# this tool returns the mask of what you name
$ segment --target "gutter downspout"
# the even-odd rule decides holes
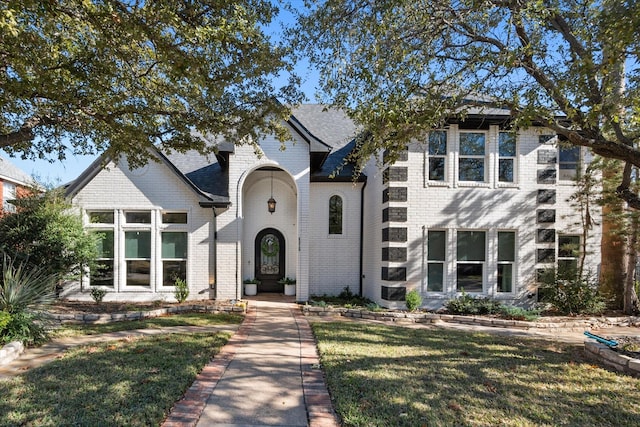
[[[364,268],[363,264],[364,262],[363,258],[364,248],[363,234],[364,226],[364,191],[368,181],[365,180],[361,189],[361,198],[360,221],[360,257],[359,292],[359,296],[362,297],[363,295],[363,285],[364,273],[363,275]]]

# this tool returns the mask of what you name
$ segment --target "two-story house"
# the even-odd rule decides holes
[[[406,291],[414,289],[422,293],[425,307],[436,308],[460,292],[489,296],[513,303],[525,303],[535,298],[537,273],[560,262],[574,262],[576,254],[562,248],[580,241],[582,233],[576,225],[579,213],[565,201],[575,190],[574,179],[583,166],[587,153],[577,148],[562,148],[551,130],[536,126],[509,132],[509,111],[479,108],[462,121],[452,118],[444,128],[436,129],[410,145],[393,164],[385,163],[384,153],[371,160],[356,181],[350,164],[339,167],[353,148],[358,129],[343,113],[316,105],[300,105],[286,123],[293,139],[282,151],[280,142],[270,135],[257,142],[259,148],[218,143],[217,155],[203,156],[195,152],[165,154],[153,151],[158,160],[138,169],[130,169],[125,160],[98,159],[67,188],[67,195],[84,216],[87,229],[102,236],[100,269],[65,287],[65,297],[87,299],[90,286],[100,286],[110,291],[105,300],[172,300],[175,278],[185,279],[192,298],[242,299],[244,280],[259,279],[258,292],[283,293],[282,277],[296,279],[295,297],[299,301],[308,301],[312,295],[339,294],[345,287],[386,307],[403,308]],[[587,245],[587,265],[595,270],[599,261],[599,230],[593,230]]]

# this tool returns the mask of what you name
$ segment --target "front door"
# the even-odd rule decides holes
[[[285,243],[283,235],[278,230],[271,228],[267,228],[258,233],[255,240],[255,277],[261,282],[258,286],[258,292],[275,292],[282,293],[285,286],[277,282],[285,277]]]

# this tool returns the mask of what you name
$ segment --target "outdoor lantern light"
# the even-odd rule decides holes
[[[273,197],[273,172],[271,172],[271,196],[267,202],[268,206],[268,211],[272,214],[275,212],[276,208],[276,201]]]

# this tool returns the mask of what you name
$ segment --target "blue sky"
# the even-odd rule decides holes
[[[45,160],[23,160],[18,157],[10,157],[4,150],[0,149],[0,155],[8,160],[26,173],[34,177],[40,182],[47,185],[58,185],[68,183],[76,178],[95,160],[97,156],[75,156],[69,153],[64,161],[60,161],[56,160],[52,162]],[[301,89],[306,95],[309,101],[307,102],[315,102],[315,97],[316,87],[318,79],[318,73],[310,69],[309,64],[305,61],[301,61],[296,68],[296,73],[304,80]],[[281,8],[279,17],[272,24],[270,30],[272,37],[276,40],[280,38],[281,29],[282,23],[291,24],[294,18],[291,13]],[[300,0],[292,0],[291,4],[295,5]]]

